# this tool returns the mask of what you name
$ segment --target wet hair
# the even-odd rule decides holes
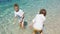
[[[39,13],[40,14],[44,14],[45,17],[46,15],[46,10],[45,9],[41,9]]]
[[[19,7],[18,4],[14,4],[14,7]]]

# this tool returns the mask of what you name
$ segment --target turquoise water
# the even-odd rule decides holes
[[[60,25],[59,21],[60,23],[59,19],[60,21],[60,0],[10,0],[12,1],[8,0],[10,1],[6,0],[5,1],[3,0],[2,1],[0,0],[0,34],[31,34],[32,32],[31,28],[30,30],[29,28],[30,27],[28,27],[34,17],[40,10],[41,9],[43,8],[47,10],[47,14],[46,19],[47,19],[45,24],[46,24],[45,28],[46,26],[46,30],[45,31],[49,34],[50,31],[48,31],[49,29],[49,27],[54,26],[52,28],[52,30],[55,30],[53,31],[51,32],[53,32],[56,30],[55,29],[60,31],[60,29],[56,29],[59,27],[55,27]],[[14,22],[14,10],[13,6],[16,2],[20,7],[20,9],[24,10],[25,14],[25,20],[27,23],[26,29],[24,30],[23,30],[19,27],[18,20]],[[16,24],[13,24],[14,23]],[[57,24],[57,25],[56,26],[56,24]],[[52,26],[50,26],[50,25],[51,25]],[[53,28],[54,27],[56,28]],[[55,34],[56,34],[56,33],[55,32]]]

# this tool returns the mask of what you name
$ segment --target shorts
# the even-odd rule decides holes
[[[40,33],[44,30],[35,30],[34,28],[33,32],[38,33],[36,32],[40,32]]]
[[[43,30],[41,28],[37,29],[39,28],[35,28],[33,27],[34,30],[39,30],[37,31]]]

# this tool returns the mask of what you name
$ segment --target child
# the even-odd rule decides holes
[[[19,6],[16,4],[14,4],[14,10],[15,8],[14,14],[15,12],[15,18],[19,18],[19,22],[21,27],[24,28],[24,14],[23,10],[19,9]]]
[[[36,34],[36,32],[40,32],[40,34],[42,34],[44,22],[45,21],[46,11],[45,9],[41,9],[39,13],[40,14],[37,14],[33,20],[33,23],[30,27],[33,25],[33,30],[34,28],[33,34]]]

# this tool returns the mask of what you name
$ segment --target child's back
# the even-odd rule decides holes
[[[33,27],[33,30],[34,28],[33,34],[36,34],[36,32],[40,32],[40,34],[43,34],[42,30],[43,31],[44,20],[45,22],[46,10],[45,9],[41,9],[39,13],[40,14],[37,14],[33,20],[33,25],[32,23]]]
[[[43,28],[43,23],[45,20],[45,18],[43,14],[37,14],[33,20],[34,24],[33,23],[33,27],[39,30]]]

